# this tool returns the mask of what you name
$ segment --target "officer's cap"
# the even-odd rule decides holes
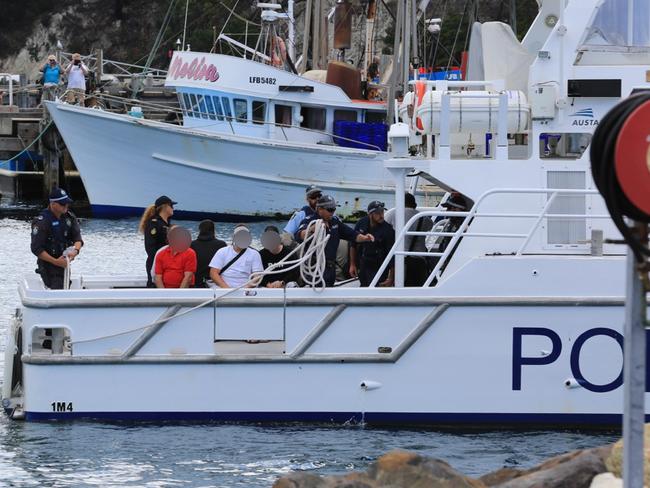
[[[318,207],[316,208],[335,209],[337,205],[337,204],[335,199],[330,195],[322,195],[318,200],[316,206]]]
[[[155,202],[155,207],[160,207],[163,205],[167,204],[172,205],[172,206],[177,204],[178,202],[173,201],[170,197],[164,195],[159,197],[158,197]]]
[[[379,211],[384,211],[385,209],[385,205],[383,202],[377,201],[373,201],[368,205],[367,210],[368,214]]]
[[[322,190],[318,187],[317,186],[312,184],[306,188],[306,196],[308,197],[317,196],[318,194],[322,194]]]
[[[73,201],[69,196],[66,191],[60,188],[54,188],[51,192],[49,196],[49,201],[52,203],[58,203],[63,205],[72,203]]]

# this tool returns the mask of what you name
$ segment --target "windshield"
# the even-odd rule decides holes
[[[650,47],[650,0],[604,0],[598,9],[592,25],[588,27],[584,43],[585,46],[637,48],[645,48]]]

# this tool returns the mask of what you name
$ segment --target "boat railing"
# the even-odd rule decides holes
[[[506,189],[491,189],[481,195],[468,211],[449,211],[436,208],[422,210],[408,220],[396,237],[395,242],[370,285],[372,287],[377,286],[379,280],[394,258],[412,256],[438,258],[436,263],[422,287],[428,287],[436,280],[440,280],[442,274],[461,239],[466,238],[493,239],[507,239],[522,240],[521,244],[513,250],[512,255],[521,256],[526,252],[533,238],[545,219],[562,219],[566,220],[591,219],[607,220],[612,218],[607,214],[578,214],[550,213],[553,204],[559,196],[591,196],[598,195],[597,190],[573,189],[547,189],[543,188],[523,189]],[[495,195],[547,195],[547,200],[539,213],[528,212],[483,212],[479,211],[485,200]],[[526,233],[499,232],[470,232],[470,223],[477,218],[489,218],[515,220],[527,219],[534,221]],[[403,250],[406,236],[415,237],[450,238],[443,251],[413,251]],[[430,230],[426,231],[409,230],[415,226],[418,220],[439,217],[447,219],[458,218],[463,220],[455,231],[447,232],[435,226]]]
[[[0,73],[0,81],[4,80],[8,80],[8,102],[9,106],[13,106],[13,96],[14,92],[13,87],[13,77],[16,75],[9,73]],[[0,97],[0,104],[2,104],[2,97]]]
[[[350,142],[364,146],[367,150],[382,151],[379,146],[338,135],[322,130],[314,129],[298,126],[267,121],[260,121],[234,116],[212,114],[216,119],[211,118],[205,119],[215,123],[210,123],[202,126],[186,127],[182,127],[188,130],[195,130],[217,125],[227,121],[232,135],[238,135],[233,122],[245,124],[251,122],[257,125],[273,126],[281,130],[285,141],[289,142],[289,137],[286,132],[286,129],[297,129],[301,131],[316,133],[330,138],[334,141],[339,140]],[[183,115],[188,113],[195,117],[203,119],[206,113],[198,110],[188,110],[161,104],[134,99],[128,99],[104,93],[94,95],[100,99],[121,103],[127,106],[137,106],[149,108],[153,110],[162,110],[175,113],[179,115]],[[58,98],[64,99],[65,93]],[[216,117],[224,119],[219,121]]]

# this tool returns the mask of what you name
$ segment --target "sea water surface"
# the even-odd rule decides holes
[[[618,432],[545,431],[441,431],[421,429],[383,429],[352,425],[263,425],[139,423],[27,423],[9,420],[0,413],[0,487],[84,487],[89,486],[152,487],[230,487],[234,486],[269,487],[279,477],[295,471],[307,471],[320,474],[344,473],[364,469],[381,454],[393,449],[405,449],[444,459],[466,474],[477,476],[502,467],[530,467],[549,457],[572,450],[600,445],[617,440]],[[137,219],[105,220],[84,219],[81,226],[85,245],[73,268],[73,274],[118,274],[144,270],[145,255],[142,236],[137,233]],[[35,272],[35,258],[29,251],[30,222],[24,218],[0,218],[0,382],[2,378],[6,334],[13,312],[18,305],[17,282],[24,274]],[[233,228],[233,224],[217,224],[218,236],[227,241]],[[252,225],[254,235],[259,237],[266,223]],[[180,222],[195,232],[197,222]]]

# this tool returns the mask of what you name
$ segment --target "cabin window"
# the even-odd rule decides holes
[[[323,108],[310,107],[302,106],[301,109],[301,114],[302,118],[301,127],[308,128],[308,129],[324,131],[326,126],[326,110]]]
[[[232,121],[232,111],[230,101],[230,99],[226,97],[222,97],[221,100],[223,105],[224,115],[228,121]]]
[[[199,97],[198,97],[201,116],[204,120],[208,118],[208,114],[206,106],[205,98],[203,95],[199,95]]]
[[[365,114],[365,122],[368,123],[384,123],[386,119],[386,113],[382,111],[366,111]]]
[[[214,100],[214,105],[215,107],[218,120],[222,121],[224,119],[222,106],[220,98],[217,96],[215,96],[211,98],[215,99]]]
[[[210,96],[205,96],[205,102],[207,109],[209,118],[212,120],[216,119],[215,113],[215,109],[212,101],[212,97]]]
[[[258,124],[262,124],[265,122],[266,110],[266,103],[259,101],[252,101],[252,115],[253,123]]]
[[[554,200],[549,209],[548,213],[554,215],[573,215],[573,217],[548,217],[547,234],[547,241],[549,245],[563,247],[568,245],[575,246],[586,239],[586,218],[576,217],[574,216],[586,214],[586,194],[564,195],[559,194]],[[584,171],[547,171],[547,188],[554,189],[586,189],[586,175]]]
[[[183,94],[179,93],[178,92],[178,97],[179,105],[182,111],[184,111],[186,110],[184,100]]]
[[[247,101],[243,99],[233,99],[234,106],[235,120],[238,122],[246,123],[248,120],[248,115],[247,111],[248,111]]]
[[[346,110],[334,110],[334,121],[349,121],[356,122],[357,120],[357,113],[356,111]]]
[[[187,116],[193,116],[192,112],[191,114],[191,109],[192,105],[189,94],[185,93],[183,93],[184,105],[184,109],[186,113]]]
[[[275,104],[275,123],[277,124],[289,126],[292,124],[292,106],[281,105]]]
[[[190,94],[190,101],[191,99],[190,108],[190,112],[192,117],[195,117],[200,118],[200,114],[198,111],[198,103],[197,96],[193,94]]]
[[[540,159],[547,159],[576,160],[581,158],[591,143],[592,134],[588,133],[541,133],[539,140]],[[586,120],[590,122],[592,120],[587,118]]]

